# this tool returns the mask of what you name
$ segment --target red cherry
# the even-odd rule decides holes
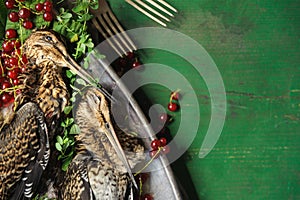
[[[161,145],[160,141],[158,139],[154,139],[151,143],[151,146],[152,150],[158,150],[158,149]]]
[[[21,90],[20,89],[16,89],[16,94],[18,94],[16,95],[21,94]]]
[[[162,149],[162,153],[166,155],[167,154],[170,152],[170,149],[168,145],[164,146]]]
[[[43,9],[47,12],[51,12],[52,10],[52,2],[48,1],[45,1],[43,5],[44,5]]]
[[[13,47],[17,49],[21,47],[21,43],[20,40],[11,40],[11,43]]]
[[[16,4],[15,0],[7,0],[5,3],[6,8],[9,9],[13,9],[15,6],[15,2]]]
[[[23,23],[23,27],[26,29],[32,29],[33,27],[33,23],[30,21],[24,21]]]
[[[178,110],[178,104],[174,103],[175,102],[171,102],[168,104],[168,108],[170,112],[171,111],[174,112]]]
[[[14,99],[13,95],[11,95],[8,93],[4,93],[3,95],[2,93],[1,99],[5,107],[6,105],[4,104],[7,104],[13,101],[14,101]]]
[[[147,173],[143,173],[139,174],[139,177],[138,177],[142,184],[144,184],[148,179],[150,175]]]
[[[26,65],[23,65],[21,68],[21,73],[25,73],[26,71]]]
[[[9,58],[6,58],[4,61],[4,65],[7,69],[8,68],[10,67],[10,63]]]
[[[13,22],[17,22],[19,19],[18,13],[14,11],[13,11],[11,12],[10,12],[8,16],[9,20]]]
[[[44,6],[42,3],[37,3],[35,6],[36,11],[40,12],[41,11],[43,10]]]
[[[17,33],[15,29],[7,29],[5,32],[5,34],[6,38],[10,39],[15,38],[17,37]]]
[[[19,48],[20,49],[15,49],[11,54],[11,56],[15,57],[20,58],[21,53],[21,49]]]
[[[53,16],[51,12],[45,12],[43,15],[43,19],[46,21],[52,21],[53,20]]]
[[[17,79],[18,75],[17,71],[14,69],[15,70],[11,70],[7,72],[8,77],[12,79]]]
[[[9,58],[9,63],[10,67],[13,67],[18,66],[18,59],[14,57],[10,57],[12,58]]]
[[[2,49],[6,52],[11,52],[14,48],[14,47],[10,41],[4,41],[2,44]]]
[[[166,113],[161,113],[159,117],[160,121],[163,123],[167,122],[169,119],[169,115]]]
[[[159,139],[161,146],[162,147],[166,146],[167,142],[167,139],[163,137]]]
[[[136,55],[132,52],[127,52],[126,57],[129,59],[133,59],[135,56]]]
[[[158,158],[159,154],[157,150],[153,150],[149,152],[150,157],[155,159]]]
[[[133,62],[132,67],[135,68],[139,68],[141,65],[142,64],[138,61],[134,61],[136,62]]]
[[[11,84],[6,80],[4,80],[2,84],[2,90],[4,90],[11,87]]]
[[[19,85],[19,79],[15,78],[17,79],[13,79],[13,84],[14,86]]]
[[[153,200],[154,199],[152,195],[147,193],[148,194],[143,195],[142,200]]]
[[[22,58],[21,60],[23,64],[27,64],[28,62],[28,60],[25,54],[24,55],[23,53]]]
[[[31,13],[31,11],[29,9],[25,8],[21,8],[18,13],[19,17],[23,19],[26,19],[30,17]]]
[[[171,98],[174,100],[178,100],[180,97],[179,92],[172,92],[171,94]]]

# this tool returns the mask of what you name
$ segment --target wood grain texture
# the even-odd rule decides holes
[[[175,17],[176,25],[171,24],[170,28],[181,32],[193,38],[205,48],[214,60],[217,65],[225,84],[227,99],[227,115],[224,128],[220,139],[211,153],[203,159],[199,159],[198,154],[210,120],[210,107],[209,94],[203,80],[194,74],[189,64],[175,55],[157,50],[143,50],[143,63],[153,62],[169,65],[187,77],[193,86],[198,97],[201,110],[201,119],[197,137],[186,153],[179,162],[174,163],[174,170],[182,184],[193,199],[199,198],[203,200],[236,199],[300,199],[300,139],[300,64],[300,2],[290,0],[242,1],[220,0],[213,1],[203,0],[196,0],[186,1],[172,0],[168,1],[177,8],[180,14]],[[128,29],[146,26],[159,26],[138,12],[122,1],[111,1],[113,9],[123,25]],[[155,103],[166,105],[168,99],[169,89],[155,85],[149,85],[143,88],[147,96]],[[181,113],[176,113],[175,122],[169,127],[174,135],[180,123],[178,119]],[[181,178],[190,176],[196,192],[190,187],[190,180]]]

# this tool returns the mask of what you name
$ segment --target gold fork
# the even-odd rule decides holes
[[[128,52],[132,52],[138,49],[130,38],[126,33],[116,17],[115,16],[109,6],[106,0],[98,0],[98,9],[94,10],[91,9],[91,13],[95,16],[92,20],[92,22],[103,37],[107,40],[109,44],[117,53],[120,57],[127,54]],[[111,36],[117,35],[115,38]],[[107,39],[111,37],[113,39]],[[118,33],[122,33],[123,34],[118,34]]]
[[[160,11],[164,13],[170,17],[174,17],[175,16],[171,13],[177,13],[177,10],[172,6],[165,1],[163,0],[155,0],[157,1],[150,0],[146,0],[145,2],[141,0],[134,0],[136,1],[128,0],[124,0],[139,11],[141,12],[151,19],[163,26],[166,27],[167,25],[164,21],[168,22],[172,21],[170,19],[159,12],[157,11]]]

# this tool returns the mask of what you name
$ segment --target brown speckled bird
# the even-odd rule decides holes
[[[0,199],[14,199],[31,198],[34,192],[37,187],[42,173],[45,169],[49,158],[49,143],[47,129],[44,119],[44,115],[43,114],[36,104],[30,102],[23,105],[16,113],[12,122],[1,130],[0,139],[0,191]]]
[[[49,140],[51,151],[54,145],[52,139],[56,134],[57,123],[60,116],[69,100],[69,96],[67,88],[62,76],[62,68],[67,67],[87,81],[90,81],[91,77],[78,65],[72,60],[63,44],[53,32],[44,30],[33,31],[24,43],[22,50],[26,55],[29,62],[26,73],[20,77],[23,91],[16,99],[17,109],[16,113],[12,113],[8,119],[2,119],[4,124],[0,134],[0,183],[0,199],[18,199],[29,198],[33,195],[41,177],[42,171],[46,168],[49,157]],[[51,152],[50,164],[53,156],[53,152]],[[56,163],[57,157],[53,161]]]
[[[102,93],[95,88],[89,88],[80,102],[77,109],[75,118],[76,122],[80,128],[80,134],[76,137],[77,147],[76,145],[77,154],[71,163],[67,171],[63,184],[61,194],[61,198],[65,200],[77,200],[75,199],[86,200],[91,199],[96,200],[100,199],[104,200],[111,199],[125,199],[128,190],[133,184],[132,174],[128,170],[118,151],[118,144],[115,144],[114,135],[116,136],[122,149],[125,153],[130,167],[134,167],[138,163],[144,159],[144,147],[139,139],[129,134],[125,133],[120,130],[116,131],[110,119],[110,113],[108,103]]]

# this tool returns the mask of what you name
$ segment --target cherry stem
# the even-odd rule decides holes
[[[180,92],[180,89],[177,89],[173,92],[172,93],[170,97],[170,100],[168,101],[172,102],[173,97],[179,92]]]
[[[138,175],[149,166],[158,155],[163,148],[164,147],[158,147],[158,149],[154,156],[152,156],[152,158],[148,161],[144,167],[134,174],[134,176],[137,176]]]

